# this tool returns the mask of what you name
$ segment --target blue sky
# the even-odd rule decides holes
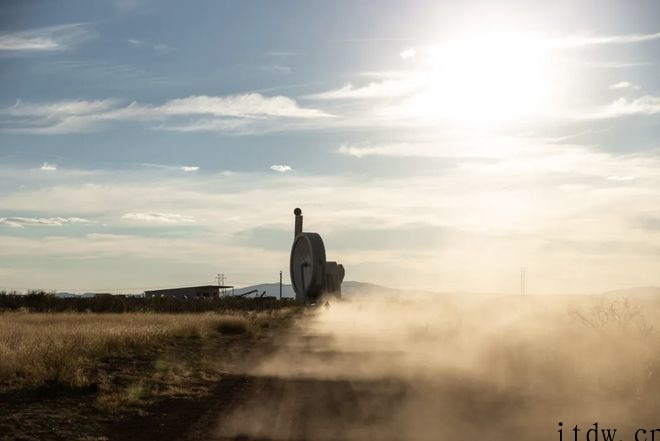
[[[211,282],[218,271],[239,285],[276,280],[281,268],[286,274],[294,207],[303,207],[307,229],[323,233],[329,257],[345,263],[348,279],[425,289],[516,292],[520,267],[526,267],[531,293],[587,292],[660,283],[660,10],[658,2],[593,1],[509,2],[277,1],[252,2],[119,0],[113,1],[3,1],[0,29],[0,287],[72,290],[130,290]]]

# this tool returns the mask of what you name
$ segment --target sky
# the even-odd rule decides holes
[[[660,4],[656,1],[223,1],[118,0],[98,1],[5,1],[0,8],[0,289],[135,292],[151,288],[213,283],[218,273],[237,286],[276,281],[281,269],[288,283],[288,258],[293,235],[293,208],[302,207],[306,230],[322,234],[329,259],[345,264],[346,279],[404,288],[470,292],[519,292],[521,268],[525,268],[527,292],[542,294],[588,293],[660,283]]]

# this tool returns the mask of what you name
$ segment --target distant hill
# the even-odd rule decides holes
[[[449,296],[460,295],[468,295],[474,298],[481,297],[490,297],[507,295],[506,293],[488,292],[445,291],[436,291],[417,289],[412,288],[408,289],[404,289],[387,287],[371,283],[352,281],[347,281],[342,284],[342,292],[345,297],[349,297],[359,295],[375,295],[387,297],[391,297],[411,295],[434,296],[451,295]]]
[[[638,298],[655,299],[660,299],[660,287],[634,287],[634,288],[614,290],[601,293],[604,296],[632,297]]]
[[[399,296],[407,291],[404,290],[386,287],[371,283],[352,281],[346,281],[342,283],[342,294],[347,297],[366,295],[393,296]]]
[[[342,284],[342,295],[346,298],[351,298],[363,296],[398,297],[404,295],[404,296],[413,293],[425,295],[437,295],[450,294],[443,292],[418,290],[410,289],[403,289],[393,288],[371,283],[354,281],[344,281]],[[279,283],[267,283],[244,287],[239,289],[235,289],[234,294],[239,295],[257,289],[260,295],[265,289],[267,296],[279,296]],[[290,284],[283,284],[283,298],[291,298],[295,297],[295,292]],[[476,297],[480,295],[488,296],[501,295],[494,293],[468,293],[463,292],[451,294],[468,294]],[[257,294],[250,294],[250,298]]]
[[[364,295],[397,296],[407,292],[404,290],[390,288],[370,283],[351,281],[346,281],[342,283],[342,296],[349,297]],[[264,290],[267,296],[279,296],[279,283],[267,283],[263,284],[253,285],[234,290],[234,294],[239,295],[257,289],[260,295]],[[283,298],[289,297],[292,298],[296,296],[291,284],[283,284]],[[255,296],[257,294],[250,294],[249,297]]]
[[[80,294],[73,293],[69,292],[54,292],[55,297],[62,298],[92,298],[101,296],[105,296],[116,295],[111,293],[99,293],[87,292]],[[120,294],[122,295],[131,296],[136,294]]]
[[[73,293],[67,292],[56,292],[54,295],[59,298],[71,298],[78,297],[78,295]]]
[[[344,296],[349,297],[357,295],[369,295],[373,294],[384,295],[398,295],[406,291],[397,289],[389,288],[374,284],[354,281],[347,281],[342,283],[342,292]],[[262,284],[253,285],[234,290],[234,295],[239,295],[256,289],[260,295],[265,290],[267,296],[279,296],[279,283],[266,283]],[[282,284],[283,298],[292,298],[296,296],[291,284]],[[249,297],[255,296],[257,294],[250,294]]]

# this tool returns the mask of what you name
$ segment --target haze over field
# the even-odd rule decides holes
[[[560,421],[564,426],[564,439],[573,439],[572,427],[580,426],[579,440],[598,421],[600,430],[617,430],[615,440],[634,440],[636,431],[657,429],[657,416],[660,360],[653,348],[657,346],[658,298],[630,301],[620,297],[566,296],[520,296],[477,298],[466,296],[432,296],[408,292],[400,297],[364,296],[337,303],[309,315],[288,338],[282,338],[277,350],[247,370],[257,378],[276,379],[276,386],[265,380],[262,393],[248,394],[244,402],[218,420],[215,439],[296,439],[298,426],[304,427],[305,439],[326,440],[336,439],[429,440],[445,439],[532,440],[557,440]],[[289,416],[305,415],[296,425]],[[644,440],[644,433],[640,431],[637,439]]]
[[[303,207],[306,229],[322,232],[329,253],[347,268],[347,279],[435,291],[518,292],[520,267],[526,267],[529,293],[592,293],[621,288],[660,285],[660,5],[654,1],[624,1],[316,2],[186,2],[142,0],[27,2],[3,1],[0,17],[0,289],[40,288],[67,291],[136,291],[157,287],[212,283],[216,272],[228,274],[228,284],[245,285],[277,280],[280,268],[287,274],[293,207]]]

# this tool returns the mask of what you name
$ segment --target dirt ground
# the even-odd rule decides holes
[[[265,361],[272,360],[284,354],[303,363],[350,361],[363,360],[365,355],[318,349],[327,336],[309,332],[307,318],[290,328],[274,330],[273,335],[254,341],[243,336],[221,337],[200,347],[197,342],[181,340],[165,351],[186,351],[185,359],[205,359],[205,365],[216,363],[215,377],[187,381],[185,394],[170,394],[147,403],[137,402],[117,412],[104,411],[96,402],[98,391],[94,387],[75,391],[44,388],[19,394],[0,396],[0,440],[92,440],[105,441],[140,440],[276,440],[346,439],[350,434],[361,433],[361,439],[382,438],[381,428],[394,411],[406,390],[406,384],[390,379],[373,380],[316,378],[309,376],[271,374],[259,372]],[[118,381],[130,383],[126,363],[130,363],[130,376],[138,377],[141,370],[149,370],[158,358],[157,354],[147,354],[129,360],[107,360],[107,370],[114,370]],[[189,393],[195,386],[199,393]]]
[[[288,376],[263,374],[259,372],[262,360],[276,358],[283,352],[302,363],[308,363],[312,357],[316,361],[336,363],[341,358],[362,359],[368,354],[359,354],[317,350],[319,341],[327,336],[308,333],[304,321],[278,337],[269,354],[250,354],[250,361],[237,367],[236,372],[223,376],[206,396],[188,400],[173,399],[164,401],[149,410],[149,414],[135,417],[110,425],[106,436],[111,440],[329,440],[354,438],[363,439],[390,439],[383,430],[396,411],[408,387],[405,383],[391,379],[366,380],[360,379],[333,379],[294,375]]]
[[[616,441],[633,441],[636,429],[656,429],[660,383],[656,333],[649,329],[612,327],[586,328],[565,306],[539,299],[533,302],[504,300],[482,301],[464,310],[434,301],[427,303],[340,304],[327,311],[308,311],[292,325],[270,330],[267,336],[256,340],[245,336],[225,336],[195,349],[181,341],[182,350],[192,351],[186,358],[204,360],[190,369],[215,368],[187,383],[185,394],[167,394],[130,412],[104,413],[90,401],[95,391],[79,391],[79,396],[28,395],[0,403],[0,431],[2,439],[35,440],[96,440],[100,441],[285,440],[418,441],[452,439],[503,441],[559,440],[559,421],[565,429],[564,439],[573,439],[573,425],[581,426],[580,441],[596,421],[601,429],[616,428]],[[499,307],[507,314],[494,315]]]
[[[585,314],[600,317],[602,299],[503,299],[479,300],[468,304],[438,301],[348,302],[310,313],[285,332],[278,333],[269,350],[262,352],[221,380],[210,395],[187,406],[173,405],[147,420],[138,418],[127,424],[114,425],[112,439],[206,440],[427,441],[467,439],[497,441],[560,440],[558,429],[564,427],[563,439],[574,439],[573,427],[579,425],[578,441],[586,440],[587,431],[598,422],[600,440],[604,439],[603,430],[616,429],[615,441],[634,441],[636,431],[656,429],[660,381],[658,375],[657,334],[647,326],[639,326],[643,321],[637,312],[626,315],[625,303],[603,302],[611,318],[598,327],[587,326],[574,314],[577,307]],[[657,307],[650,304],[638,310],[652,320]]]

